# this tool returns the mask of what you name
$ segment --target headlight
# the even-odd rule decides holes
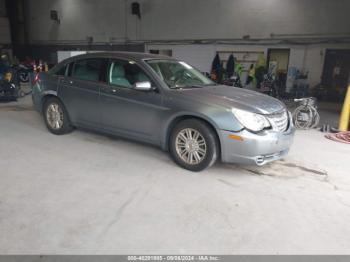
[[[253,113],[246,111],[233,108],[232,107],[232,112],[237,119],[243,126],[249,130],[256,132],[263,130],[265,128],[271,127],[271,125],[267,118],[262,115]]]

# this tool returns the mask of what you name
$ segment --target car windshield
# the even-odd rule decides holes
[[[162,60],[154,59],[146,60],[146,62],[160,77],[170,88],[178,88],[195,87],[199,88],[205,86],[212,85],[216,84],[213,82],[197,70],[192,67],[186,63],[181,61],[161,59]]]

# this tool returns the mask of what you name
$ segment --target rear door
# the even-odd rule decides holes
[[[63,101],[69,114],[70,119],[74,124],[92,127],[96,127],[100,125],[99,98],[100,86],[106,82],[106,69],[108,64],[108,60],[103,58],[88,58],[75,61],[69,65],[68,76],[60,79],[59,82],[59,95]]]

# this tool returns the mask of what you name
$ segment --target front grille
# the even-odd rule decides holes
[[[282,132],[286,131],[286,130],[288,126],[288,114],[287,110],[283,110],[283,111],[278,112],[267,116],[274,130]]]

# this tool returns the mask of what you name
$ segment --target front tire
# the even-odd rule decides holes
[[[54,134],[59,135],[65,134],[70,132],[73,129],[70,123],[67,111],[62,103],[59,99],[53,97],[47,99],[44,104],[43,111],[43,115],[45,123],[49,131]]]
[[[170,153],[175,162],[182,167],[188,170],[197,172],[205,169],[213,165],[217,160],[219,153],[219,143],[214,130],[204,122],[196,119],[188,119],[177,124],[172,131],[170,138]]]

